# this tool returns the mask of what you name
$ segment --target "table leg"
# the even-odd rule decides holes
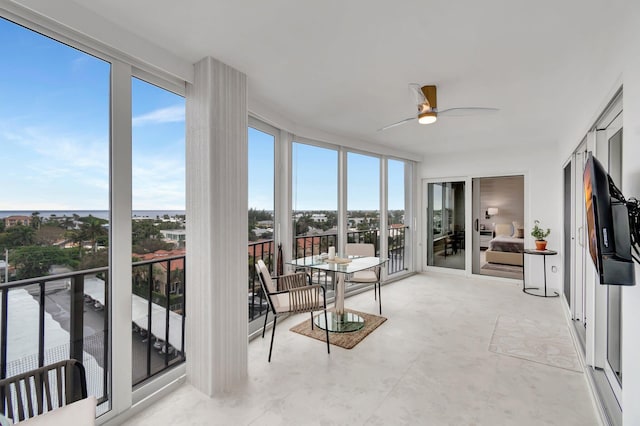
[[[547,291],[546,264],[546,254],[541,254],[543,258],[543,272],[544,294],[537,294],[530,291],[531,290],[539,290],[539,287],[526,287],[526,272],[525,267],[526,261],[523,256],[523,287],[522,291],[527,294],[539,297],[558,297],[559,293],[553,290],[553,294],[549,295]]]
[[[336,273],[335,300],[335,312],[340,315],[344,314],[344,304],[345,282],[344,275],[346,274],[340,273]]]
[[[547,288],[546,269],[546,255],[543,255],[543,267],[544,285],[544,296],[547,297]]]

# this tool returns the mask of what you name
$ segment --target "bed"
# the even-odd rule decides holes
[[[521,231],[514,236],[514,227],[510,224],[495,224],[495,237],[490,241],[489,246],[485,253],[487,262],[519,266],[523,266],[524,239]]]

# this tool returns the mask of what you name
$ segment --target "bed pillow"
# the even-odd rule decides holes
[[[512,237],[517,238],[524,238],[522,237],[518,237],[518,229],[523,228],[523,227],[519,222],[515,221],[512,222],[513,228]]]
[[[494,227],[495,235],[498,236],[502,235],[506,236],[510,236],[513,235],[513,231],[512,226],[511,224],[496,224]]]

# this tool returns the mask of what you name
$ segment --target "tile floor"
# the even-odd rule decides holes
[[[327,355],[324,343],[289,331],[290,327],[305,319],[306,315],[286,319],[278,326],[272,362],[267,364],[269,339],[255,339],[249,343],[249,373],[247,381],[231,394],[211,399],[186,384],[125,423],[129,425],[399,425],[594,425],[600,424],[583,374],[488,351],[498,315],[565,324],[560,298],[543,299],[522,294],[520,285],[503,282],[473,279],[437,273],[417,274],[383,287],[383,314],[389,319],[351,351],[331,346],[331,354]],[[377,305],[371,291],[347,299],[346,306],[375,314]]]

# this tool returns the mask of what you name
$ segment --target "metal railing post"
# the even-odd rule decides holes
[[[84,275],[77,275],[71,278],[70,303],[70,324],[69,328],[70,338],[70,357],[82,363],[83,361],[84,337]]]
[[[44,345],[45,337],[44,339],[45,327],[45,281],[41,281],[38,283],[39,287],[39,336],[38,343],[38,367],[44,367]],[[71,316],[72,321],[74,316]]]
[[[165,350],[164,359],[164,364],[167,368],[169,361],[169,347],[168,349],[169,341],[169,329],[170,313],[169,315],[170,307],[170,287],[171,265],[171,260],[167,260],[167,279],[165,285],[165,293],[166,297],[165,301],[166,305],[165,316],[165,333],[164,346]]]
[[[0,342],[1,361],[0,370],[0,379],[6,378],[7,368],[7,339],[8,317],[8,289],[2,289],[1,295],[2,297],[1,303],[1,307]],[[1,399],[4,401],[4,398]]]
[[[152,331],[152,318],[153,284],[153,265],[151,262],[149,265],[148,278],[148,301],[147,336],[147,377],[151,377],[151,349],[152,345],[151,341]]]

